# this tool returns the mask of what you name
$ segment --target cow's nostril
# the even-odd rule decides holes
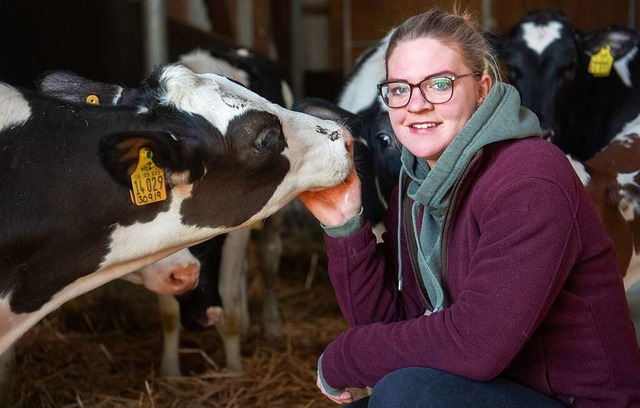
[[[343,131],[343,137],[345,142],[345,146],[349,152],[353,153],[354,139],[350,132],[346,131]]]

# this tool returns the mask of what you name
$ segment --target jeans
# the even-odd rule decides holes
[[[499,378],[486,382],[480,382],[449,373],[434,369],[418,367],[399,369],[383,377],[373,389],[371,396],[359,400],[345,406],[351,408],[391,408],[395,407],[410,408],[462,408],[466,407],[483,408],[561,408],[563,405],[551,398],[525,386]]]

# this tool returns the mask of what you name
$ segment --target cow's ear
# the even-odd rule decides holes
[[[180,139],[170,132],[166,131],[136,131],[110,134],[102,138],[100,144],[100,159],[104,166],[115,180],[125,185],[131,185],[131,177],[137,166],[141,149],[146,148],[151,152],[153,162],[165,171],[165,175],[170,184],[175,185],[186,183],[191,183],[199,179],[204,175],[205,169],[203,149],[196,147],[197,142],[190,138]]]
[[[119,85],[104,83],[87,79],[70,71],[50,71],[43,74],[37,82],[37,86],[40,91],[50,96],[71,102],[80,104],[85,103],[107,105],[115,105],[120,103],[120,100],[125,89]]]
[[[337,121],[343,121],[355,115],[339,107],[330,101],[319,98],[303,98],[296,101],[292,106],[292,110],[309,114],[316,117],[323,119]]]
[[[626,27],[617,25],[613,25],[595,30],[583,36],[582,41],[582,47],[588,55],[594,55],[599,52],[603,46],[608,45],[611,47],[611,54],[616,61],[628,54],[632,49],[638,45],[640,38],[635,31]]]
[[[375,118],[380,111],[379,105],[375,102],[368,108],[360,114],[355,114],[344,109],[327,100],[319,98],[309,98],[298,99],[292,106],[292,110],[308,114],[322,119],[335,121],[348,128],[352,135],[357,139],[366,139],[367,128],[364,119],[365,116]],[[370,111],[374,113],[369,114]]]

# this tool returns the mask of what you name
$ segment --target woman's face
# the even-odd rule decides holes
[[[484,73],[479,81],[476,76],[467,76],[454,81],[452,99],[445,103],[435,105],[426,101],[417,87],[413,88],[411,98],[408,105],[402,108],[390,108],[389,113],[394,132],[402,144],[417,157],[424,158],[432,167],[443,152],[463,127],[486,96],[491,86],[491,78]],[[470,67],[466,66],[463,59],[457,50],[437,40],[429,38],[422,38],[399,42],[388,59],[388,81],[403,80],[415,85],[426,78],[437,74],[458,76],[472,72]]]

